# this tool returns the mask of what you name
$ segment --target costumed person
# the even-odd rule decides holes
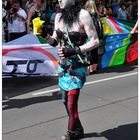
[[[96,28],[96,29],[99,39],[103,37],[102,36],[103,34],[100,35],[101,30],[103,30],[102,27],[99,17],[96,5],[94,1],[92,0],[87,0],[85,4],[85,10],[86,8],[87,12],[88,10],[92,18],[94,24]],[[93,74],[97,72],[98,60],[98,48],[91,50],[89,55],[90,59],[89,57],[90,62],[90,66],[88,67],[89,71],[89,74]]]
[[[55,25],[53,35],[51,36],[45,31],[43,26],[41,36],[52,46],[57,46],[59,43],[60,47],[58,50],[58,54],[60,58],[59,62],[58,71],[59,81],[58,79],[58,84],[62,92],[62,99],[69,117],[67,134],[63,136],[62,136],[61,140],[76,140],[80,138],[84,137],[84,130],[78,115],[78,100],[80,92],[80,90],[83,86],[86,80],[86,69],[87,65],[86,52],[87,52],[98,47],[99,45],[99,41],[97,33],[91,17],[89,13],[89,12],[84,9],[81,9],[80,2],[81,1],[75,0],[58,0],[61,9],[61,13],[57,13],[55,20]],[[90,40],[90,41],[86,43],[87,38],[91,39]]]

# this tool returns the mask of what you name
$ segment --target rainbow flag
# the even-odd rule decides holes
[[[135,22],[126,21],[111,17],[106,17],[102,19],[104,34],[104,43],[105,41],[104,49],[105,51],[101,57],[100,63],[100,67],[103,68],[119,65],[124,64],[125,62],[129,63],[135,61],[138,57],[138,35],[137,33],[133,34],[130,34],[130,30],[134,27],[135,23]]]
[[[108,17],[101,18],[101,23],[102,21],[104,35],[109,34],[118,34],[123,33],[121,34],[126,33],[130,33],[131,29],[134,27],[135,23],[136,22],[123,20],[120,19],[108,16]]]
[[[103,47],[105,51],[104,52],[101,56],[101,58],[99,64],[100,68],[104,68],[119,65],[126,63],[124,62],[130,63],[134,61],[138,58],[138,35],[137,33],[133,34],[130,34],[131,29],[134,27],[135,23],[136,22],[133,22],[122,20],[112,17],[105,17],[101,19],[103,25],[104,37],[104,43]],[[44,39],[39,36],[36,36],[32,34],[27,34],[27,35],[7,43],[5,44],[7,45],[11,45],[11,44],[15,45],[19,45],[40,44],[45,44],[47,43]]]

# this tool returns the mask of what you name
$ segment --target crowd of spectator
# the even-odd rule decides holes
[[[32,20],[35,18],[39,17],[46,22],[46,26],[48,33],[52,34],[53,28],[54,30],[54,21],[56,13],[60,12],[61,9],[60,9],[59,5],[56,0],[2,0],[2,14],[3,26],[2,30],[3,34],[3,43],[6,42],[13,40],[27,34],[33,33],[33,29]],[[112,16],[120,19],[127,20],[131,20],[136,21],[138,16],[138,0],[111,0],[95,0],[96,5],[99,17]],[[82,2],[85,1],[86,3],[86,0],[81,0]]]

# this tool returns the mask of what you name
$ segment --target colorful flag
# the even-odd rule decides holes
[[[123,20],[120,19],[108,16],[109,17],[105,17],[101,18],[101,20],[103,27],[104,35],[109,34],[115,34],[126,33],[130,33],[131,29],[134,27],[135,23],[136,22]]]
[[[13,63],[13,61],[11,65],[11,60],[15,61],[19,63],[19,60],[24,62],[25,64],[25,59],[27,60],[26,64],[20,65],[22,64],[18,64],[18,66],[16,72],[21,73],[24,75],[37,75],[35,74],[42,75],[56,75],[57,71],[57,59],[59,59],[58,55],[57,54],[57,48],[52,48],[54,47],[49,46],[45,40],[39,36],[36,36],[32,34],[27,34],[27,35],[9,42],[3,45],[3,67],[3,72],[7,74],[8,72],[8,75],[13,74],[12,70],[17,64]],[[138,59],[138,33],[130,34],[131,29],[134,27],[135,23],[133,22],[121,20],[111,17],[105,17],[101,19],[103,24],[104,36],[104,42],[103,49],[105,50],[101,57],[100,63],[99,64],[100,68],[104,68],[119,65],[126,63],[130,63]],[[33,62],[34,66],[32,70],[31,67],[30,67]],[[9,63],[10,60],[10,65]],[[14,71],[15,73],[15,68]]]
[[[131,29],[134,27],[135,23],[135,22],[126,21],[117,19],[118,18],[110,17],[105,17],[101,19],[102,21],[104,33],[105,39],[104,37],[105,46],[104,44],[105,53],[102,55],[100,63],[100,67],[103,68],[119,65],[123,64],[125,62],[129,63],[134,61],[137,60],[138,56],[138,42],[138,35],[137,33],[133,34],[130,34]]]

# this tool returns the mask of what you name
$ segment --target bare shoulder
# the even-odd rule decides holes
[[[84,9],[81,9],[80,13],[80,17],[81,19],[85,19],[89,17],[90,17],[90,15],[88,11]]]
[[[34,13],[35,11],[33,6],[29,9],[29,13]]]
[[[57,21],[59,21],[62,14],[61,13],[57,13],[55,19]]]
[[[87,10],[83,9],[81,9],[79,17],[82,24],[84,25],[93,26],[93,22],[91,16]]]
[[[59,27],[60,25],[60,23],[61,13],[57,13],[55,17],[55,30],[56,30],[61,27]],[[56,37],[55,36],[55,38],[56,38]]]

